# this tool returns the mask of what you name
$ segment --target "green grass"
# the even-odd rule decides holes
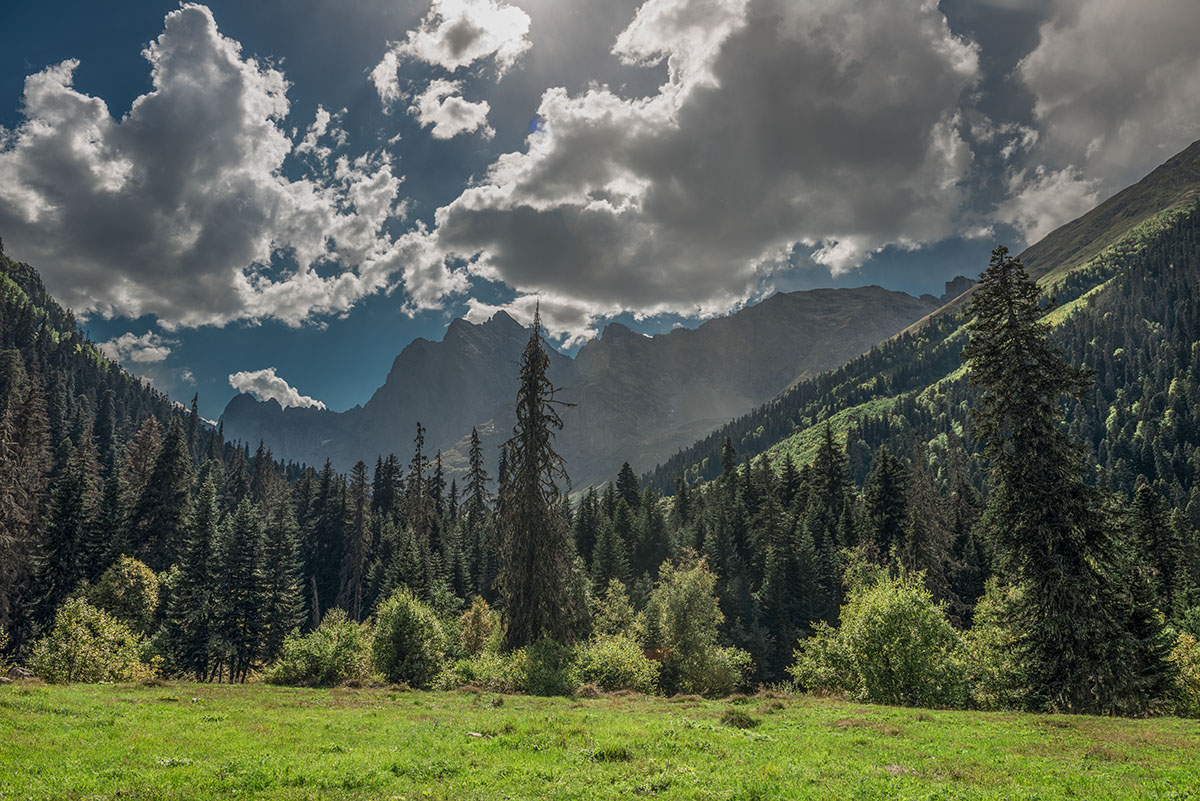
[[[0,799],[346,798],[543,799],[774,799],[779,798],[860,799],[1080,799],[1193,798],[1200,789],[1200,726],[1194,721],[1165,718],[1142,720],[933,711],[860,705],[808,697],[713,700],[630,697],[583,700],[369,689],[315,690],[182,684],[156,686],[48,686],[21,684],[0,688]]]

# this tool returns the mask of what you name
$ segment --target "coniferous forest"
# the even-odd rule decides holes
[[[1006,248],[996,248],[969,300],[835,371],[803,383],[642,478],[627,464],[604,485],[575,489],[553,443],[562,423],[537,318],[513,383],[517,425],[498,453],[487,453],[473,431],[467,473],[451,475],[415,420],[411,453],[382,455],[341,475],[331,467],[277,463],[266,443],[230,442],[196,411],[171,402],[103,357],[27,266],[4,257],[0,336],[0,619],[6,657],[50,681],[126,680],[157,675],[205,681],[325,685],[383,680],[423,687],[475,686],[556,694],[580,687],[720,695],[768,684],[839,693],[865,700],[915,705],[1130,714],[1200,711],[1200,309],[1200,214],[1194,204],[1134,233],[1050,287],[1034,282]]]

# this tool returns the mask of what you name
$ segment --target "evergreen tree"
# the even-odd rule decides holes
[[[562,428],[562,421],[555,407],[554,389],[546,375],[550,362],[541,342],[540,317],[536,312],[530,336],[522,357],[513,436],[507,443],[510,465],[501,496],[501,527],[499,588],[504,600],[507,625],[504,642],[505,649],[521,648],[546,636],[564,643],[574,639],[573,622],[577,618],[568,584],[574,559],[569,532],[562,513],[559,483],[567,481],[564,463],[553,447],[554,433]]]
[[[1069,366],[1049,343],[1038,286],[1027,277],[1023,265],[1002,246],[996,249],[971,301],[970,341],[962,353],[980,395],[973,417],[974,435],[983,442],[993,489],[983,518],[1006,581],[1024,586],[1013,624],[1022,663],[1030,681],[1029,703],[1036,708],[1083,712],[1134,711],[1148,702],[1167,669],[1164,652],[1141,600],[1136,577],[1120,565],[1098,491],[1087,483],[1082,451],[1063,429],[1059,399],[1082,396],[1089,382],[1087,373]]]
[[[66,440],[69,455],[64,467],[53,483],[37,562],[36,583],[38,590],[39,620],[47,625],[52,619],[56,609],[84,576],[83,552],[85,542],[94,526],[100,510],[100,469],[90,431],[84,430],[82,441],[76,447]]]
[[[590,574],[594,591],[599,594],[614,580],[624,583],[629,582],[630,570],[625,543],[616,530],[611,520],[603,518],[599,524],[593,551]]]
[[[265,662],[273,661],[281,654],[285,638],[303,622],[305,612],[301,592],[301,573],[298,552],[297,528],[290,491],[285,487],[274,495],[268,510],[263,547],[261,618],[264,629],[261,656]]]
[[[615,490],[618,497],[623,500],[632,509],[636,509],[640,500],[641,491],[637,477],[628,462],[624,462],[616,478]]]
[[[260,653],[264,629],[263,530],[259,511],[247,497],[241,501],[225,526],[221,564],[220,631],[227,655],[230,680],[244,682]]]
[[[904,547],[903,535],[908,521],[908,474],[903,464],[884,444],[876,451],[873,466],[864,488],[864,498],[873,541],[880,558],[886,561],[893,546]]]
[[[192,460],[187,448],[186,435],[179,417],[173,417],[152,472],[131,517],[131,546],[136,555],[152,569],[162,571],[171,564],[184,541],[192,477]]]
[[[17,351],[2,351],[0,355],[0,472],[0,627],[10,629],[20,589],[27,580],[36,543],[42,501],[50,465],[48,422],[41,393],[36,378],[27,375]]]
[[[471,503],[476,503],[485,507],[489,505],[490,495],[487,486],[490,480],[485,467],[482,448],[477,429],[473,426],[471,434],[469,453],[469,469],[467,481],[467,496]]]
[[[349,491],[348,519],[345,528],[345,543],[343,548],[338,591],[336,605],[345,610],[349,618],[356,621],[362,621],[364,614],[363,598],[368,552],[371,536],[370,498],[368,492],[366,464],[359,459],[352,470]]]
[[[199,681],[208,680],[211,671],[212,641],[217,614],[216,587],[219,579],[216,560],[221,537],[217,482],[217,471],[213,462],[208,462],[197,491],[188,529],[188,536],[178,567],[178,571],[168,599],[168,634],[176,664],[180,670],[191,674]]]

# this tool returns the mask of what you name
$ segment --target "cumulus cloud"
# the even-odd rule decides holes
[[[616,308],[642,313],[714,314],[740,304],[775,271],[790,263],[798,244],[814,250],[816,260],[836,272],[850,270],[884,246],[916,247],[956,232],[972,155],[962,133],[961,103],[980,77],[976,45],[953,34],[935,3],[912,1],[648,0],[614,44],[614,53],[626,62],[668,65],[668,80],[655,95],[629,98],[601,85],[574,96],[562,88],[547,89],[536,112],[542,123],[527,139],[524,151],[500,155],[484,178],[436,213],[437,245],[448,255],[473,261],[472,271],[530,295],[558,298],[597,316]]]
[[[145,49],[153,86],[117,121],[102,100],[75,90],[71,80],[78,63],[70,60],[26,78],[22,112],[24,120],[15,130],[0,132],[0,227],[11,252],[37,265],[53,292],[78,312],[135,317],[153,313],[166,328],[274,318],[296,326],[316,315],[345,312],[367,294],[397,287],[412,240],[393,239],[383,228],[397,208],[400,182],[386,154],[341,155],[327,163],[342,138],[335,116],[322,109],[297,146],[282,127],[290,110],[285,77],[280,71],[243,55],[238,43],[220,34],[209,9],[189,3],[166,16],[162,34]],[[298,155],[318,166],[294,180],[285,175],[284,162]],[[464,285],[434,271],[445,287]]]
[[[1022,170],[1009,178],[1009,196],[997,209],[996,216],[999,221],[1008,223],[1020,231],[1028,243],[1036,242],[1061,225],[1084,214],[1100,202],[1100,182],[1095,179],[1086,179],[1075,167],[1054,171],[1039,167],[1029,176]]]
[[[254,371],[239,371],[228,376],[229,385],[241,392],[251,394],[261,401],[275,400],[284,408],[294,407],[303,408],[313,407],[324,410],[326,406],[320,401],[308,396],[302,395],[284,379],[276,375],[276,368],[271,367]]]
[[[1200,22],[1200,5],[1193,0],[1145,0],[1131,4],[1109,0],[1054,0],[1050,17],[1041,27],[1038,45],[1020,61],[1015,73],[1034,96],[1034,113],[1040,132],[1037,152],[1049,169],[1076,168],[1111,191],[1138,178],[1197,138],[1200,127],[1200,49],[1196,45]]]
[[[417,97],[411,108],[422,127],[433,126],[431,133],[436,139],[448,139],[463,133],[469,133],[479,130],[484,138],[492,138],[495,132],[486,122],[490,107],[486,101],[474,102],[466,101],[461,95],[462,83],[439,79],[432,82],[422,94]]]
[[[451,72],[466,68],[486,59],[492,59],[498,78],[512,67],[531,44],[528,38],[530,18],[521,8],[496,0],[433,0],[430,9],[418,28],[409,32],[403,41],[392,43],[380,62],[371,72],[371,79],[386,106],[403,96],[398,75],[401,65],[406,61],[416,61],[436,66]]]
[[[151,330],[139,336],[129,332],[118,337],[96,344],[100,351],[113,360],[124,363],[149,364],[162,362],[171,354],[173,345],[178,344],[174,340],[166,339]]]

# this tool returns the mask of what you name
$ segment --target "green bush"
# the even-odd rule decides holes
[[[157,665],[145,663],[142,658],[144,640],[126,625],[108,613],[89,604],[81,598],[70,598],[58,609],[52,630],[33,645],[29,666],[36,675],[50,683],[119,681],[137,681],[154,677]]]
[[[816,636],[801,644],[795,665],[789,670],[797,684],[807,690],[842,690],[854,698],[879,703],[925,706],[964,706],[967,694],[966,672],[961,660],[961,638],[926,588],[921,574],[902,574],[895,578],[879,574],[872,583],[852,588],[846,604],[841,608],[839,629],[820,627]]]
[[[1177,637],[1170,659],[1177,671],[1174,695],[1174,710],[1178,715],[1195,717],[1200,716],[1200,641],[1190,633],[1180,632]]]
[[[487,647],[496,628],[495,615],[486,600],[477,595],[470,608],[462,614],[459,624],[459,640],[462,652],[471,657],[478,655]]]
[[[379,606],[372,650],[372,664],[388,681],[406,683],[415,688],[426,688],[439,674],[448,644],[440,622],[432,609],[420,601],[406,588],[400,588]]]
[[[627,634],[599,635],[581,646],[578,652],[573,673],[573,685],[592,684],[606,691],[629,690],[650,694],[657,692],[660,665],[646,657],[640,644]]]
[[[547,637],[543,637],[532,644],[526,649],[527,659],[527,674],[525,691],[533,695],[546,696],[569,695],[578,685],[571,680],[574,653],[572,648],[557,642]]]
[[[716,577],[702,558],[686,557],[679,565],[661,567],[659,581],[652,592],[645,611],[641,629],[645,636],[647,645],[656,648],[663,656],[660,680],[665,691],[716,696],[728,694],[742,687],[748,678],[753,663],[748,653],[739,649],[720,647],[718,643],[719,628],[724,619],[715,592]]]
[[[344,610],[336,608],[328,613],[318,628],[306,635],[294,633],[285,638],[279,660],[267,670],[264,678],[268,683],[291,686],[328,687],[356,681],[367,681],[370,677],[370,656],[371,634],[368,626],[348,620]]]
[[[984,709],[1004,709],[1024,707],[1027,680],[1024,669],[1019,657],[1012,622],[1020,604],[1021,588],[999,584],[994,580],[989,580],[975,609],[972,628],[963,636],[963,658],[972,706]]]
[[[160,579],[146,564],[127,556],[122,556],[104,572],[87,593],[87,601],[92,605],[107,612],[126,624],[137,633],[146,634],[152,629],[159,603]]]
[[[434,681],[435,689],[453,690],[467,685],[491,692],[508,693],[525,692],[528,682],[528,663],[526,651],[521,649],[507,654],[486,650],[472,658],[460,660],[446,667]]]

